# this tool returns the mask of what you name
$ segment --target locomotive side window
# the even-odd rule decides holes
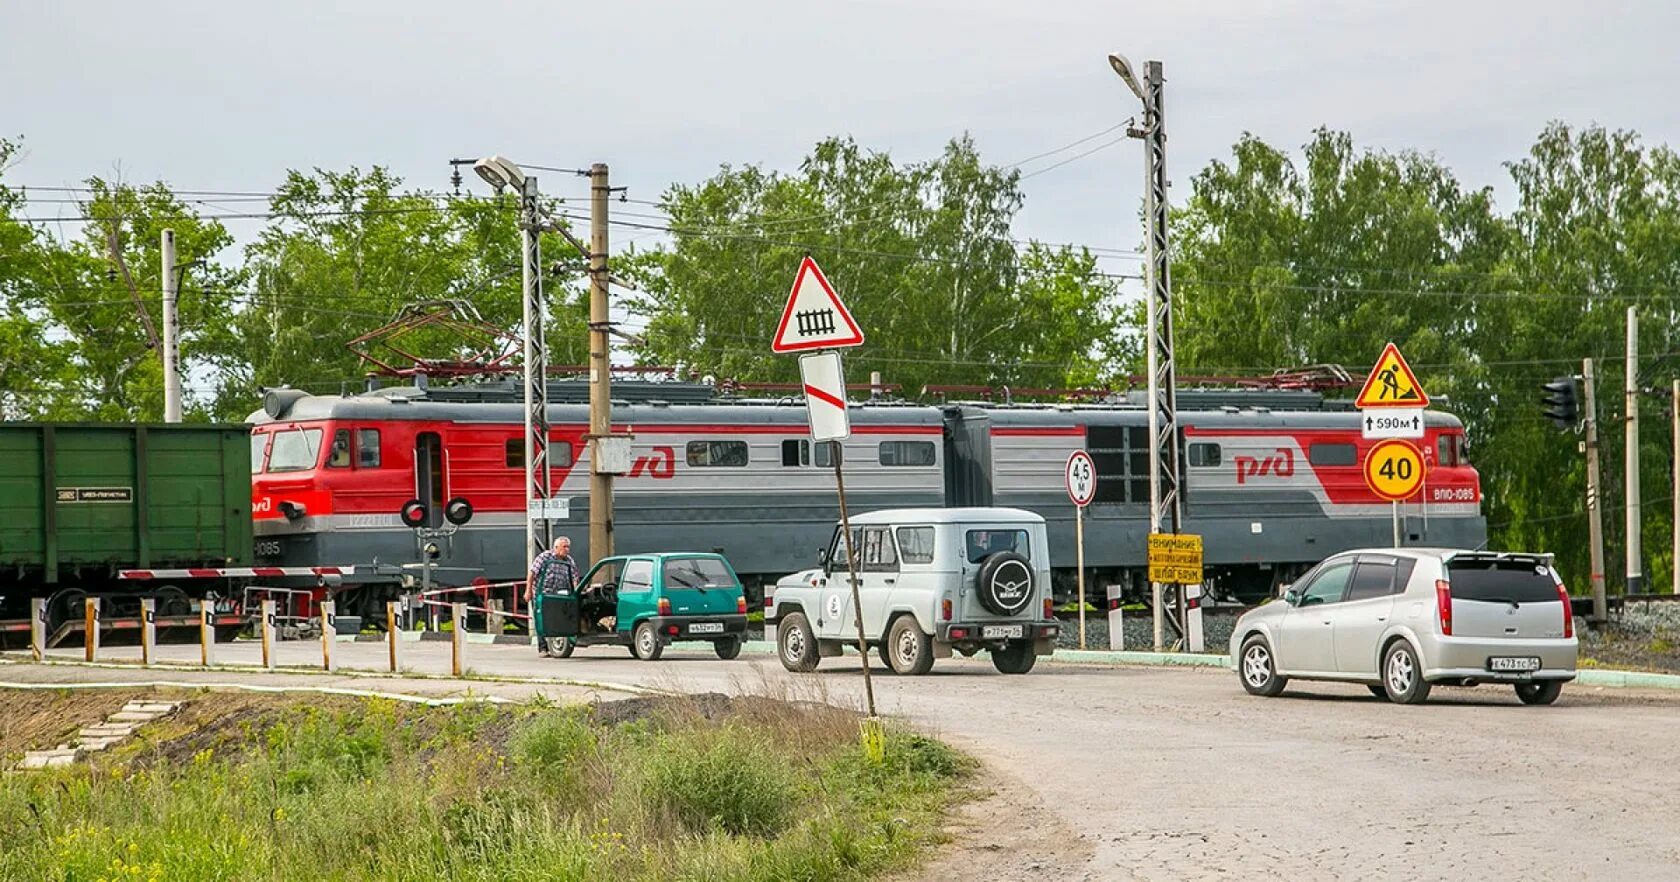
[[[381,464],[381,435],[378,429],[364,429],[357,430],[356,436],[357,468],[379,468]]]
[[[932,466],[936,464],[935,445],[928,441],[885,441],[880,443],[878,450],[878,460],[881,465],[890,467],[907,466]]]
[[[1353,466],[1358,464],[1357,450],[1356,445],[1349,443],[1315,443],[1309,447],[1309,461],[1312,465],[1321,466]]]
[[[524,437],[508,438],[504,443],[504,466],[511,469],[521,469],[525,468],[524,445]],[[569,442],[562,440],[551,440],[549,451],[549,462],[552,467],[569,467],[574,464],[573,449]]]
[[[834,464],[835,454],[838,449],[838,442],[826,441],[815,444],[813,459],[813,464],[818,467],[825,468],[832,468]]]
[[[1188,445],[1188,464],[1193,467],[1211,467],[1220,465],[1222,458],[1222,451],[1219,444],[1202,442]]]
[[[330,452],[327,463],[328,468],[347,468],[351,465],[350,434],[349,429],[337,429],[334,434]]]
[[[743,467],[748,465],[748,448],[746,442],[730,440],[714,440],[712,441],[689,441],[686,447],[686,458],[688,466],[703,467]]]
[[[782,441],[782,466],[787,467],[805,466],[810,464],[810,452],[809,441],[800,439],[787,439]]]
[[[1438,461],[1437,465],[1449,467],[1469,465],[1468,450],[1464,440],[1464,436],[1460,434],[1442,434],[1438,440]]]
[[[1141,426],[1093,426],[1087,428],[1087,448],[1096,466],[1097,482],[1094,501],[1098,503],[1133,503],[1146,504],[1149,500],[1149,441],[1147,429]]]

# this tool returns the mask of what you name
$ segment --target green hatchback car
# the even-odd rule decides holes
[[[584,576],[579,593],[543,595],[539,633],[557,655],[568,658],[577,647],[602,644],[626,645],[637,659],[657,660],[668,644],[681,641],[711,643],[720,659],[734,659],[739,655],[746,635],[746,602],[742,584],[729,563],[722,555],[702,553],[667,553],[617,556],[601,560]]]

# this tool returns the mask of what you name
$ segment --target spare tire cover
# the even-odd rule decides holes
[[[1015,615],[1028,607],[1034,596],[1032,567],[1025,557],[1015,552],[998,552],[985,558],[976,579],[976,588],[980,602],[988,610],[999,615]]]

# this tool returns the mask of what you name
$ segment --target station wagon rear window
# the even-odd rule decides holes
[[[1495,560],[1456,559],[1448,562],[1447,567],[1451,593],[1454,599],[1491,602],[1521,603],[1559,602],[1558,591],[1549,567],[1512,560],[1499,561]]]
[[[323,434],[321,429],[293,430],[274,433],[268,468],[269,472],[299,471],[313,468],[318,460]]]
[[[929,441],[886,441],[880,443],[878,453],[879,463],[884,466],[932,466],[936,464],[935,445]]]
[[[712,588],[735,587],[738,583],[726,565],[720,559],[696,557],[666,558],[664,566],[664,583],[666,588]]]
[[[730,440],[714,440],[712,441],[689,441],[686,446],[686,461],[689,466],[704,467],[716,466],[733,467],[745,467],[748,463],[748,448],[746,442]]]
[[[968,563],[978,563],[993,554],[1004,552],[1014,552],[1030,559],[1030,552],[1027,532],[1023,530],[968,530],[964,541]]]

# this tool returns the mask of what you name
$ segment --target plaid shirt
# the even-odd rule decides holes
[[[534,584],[536,594],[552,594],[575,589],[580,576],[573,558],[569,555],[558,555],[550,550],[544,550],[531,562],[530,579]]]

